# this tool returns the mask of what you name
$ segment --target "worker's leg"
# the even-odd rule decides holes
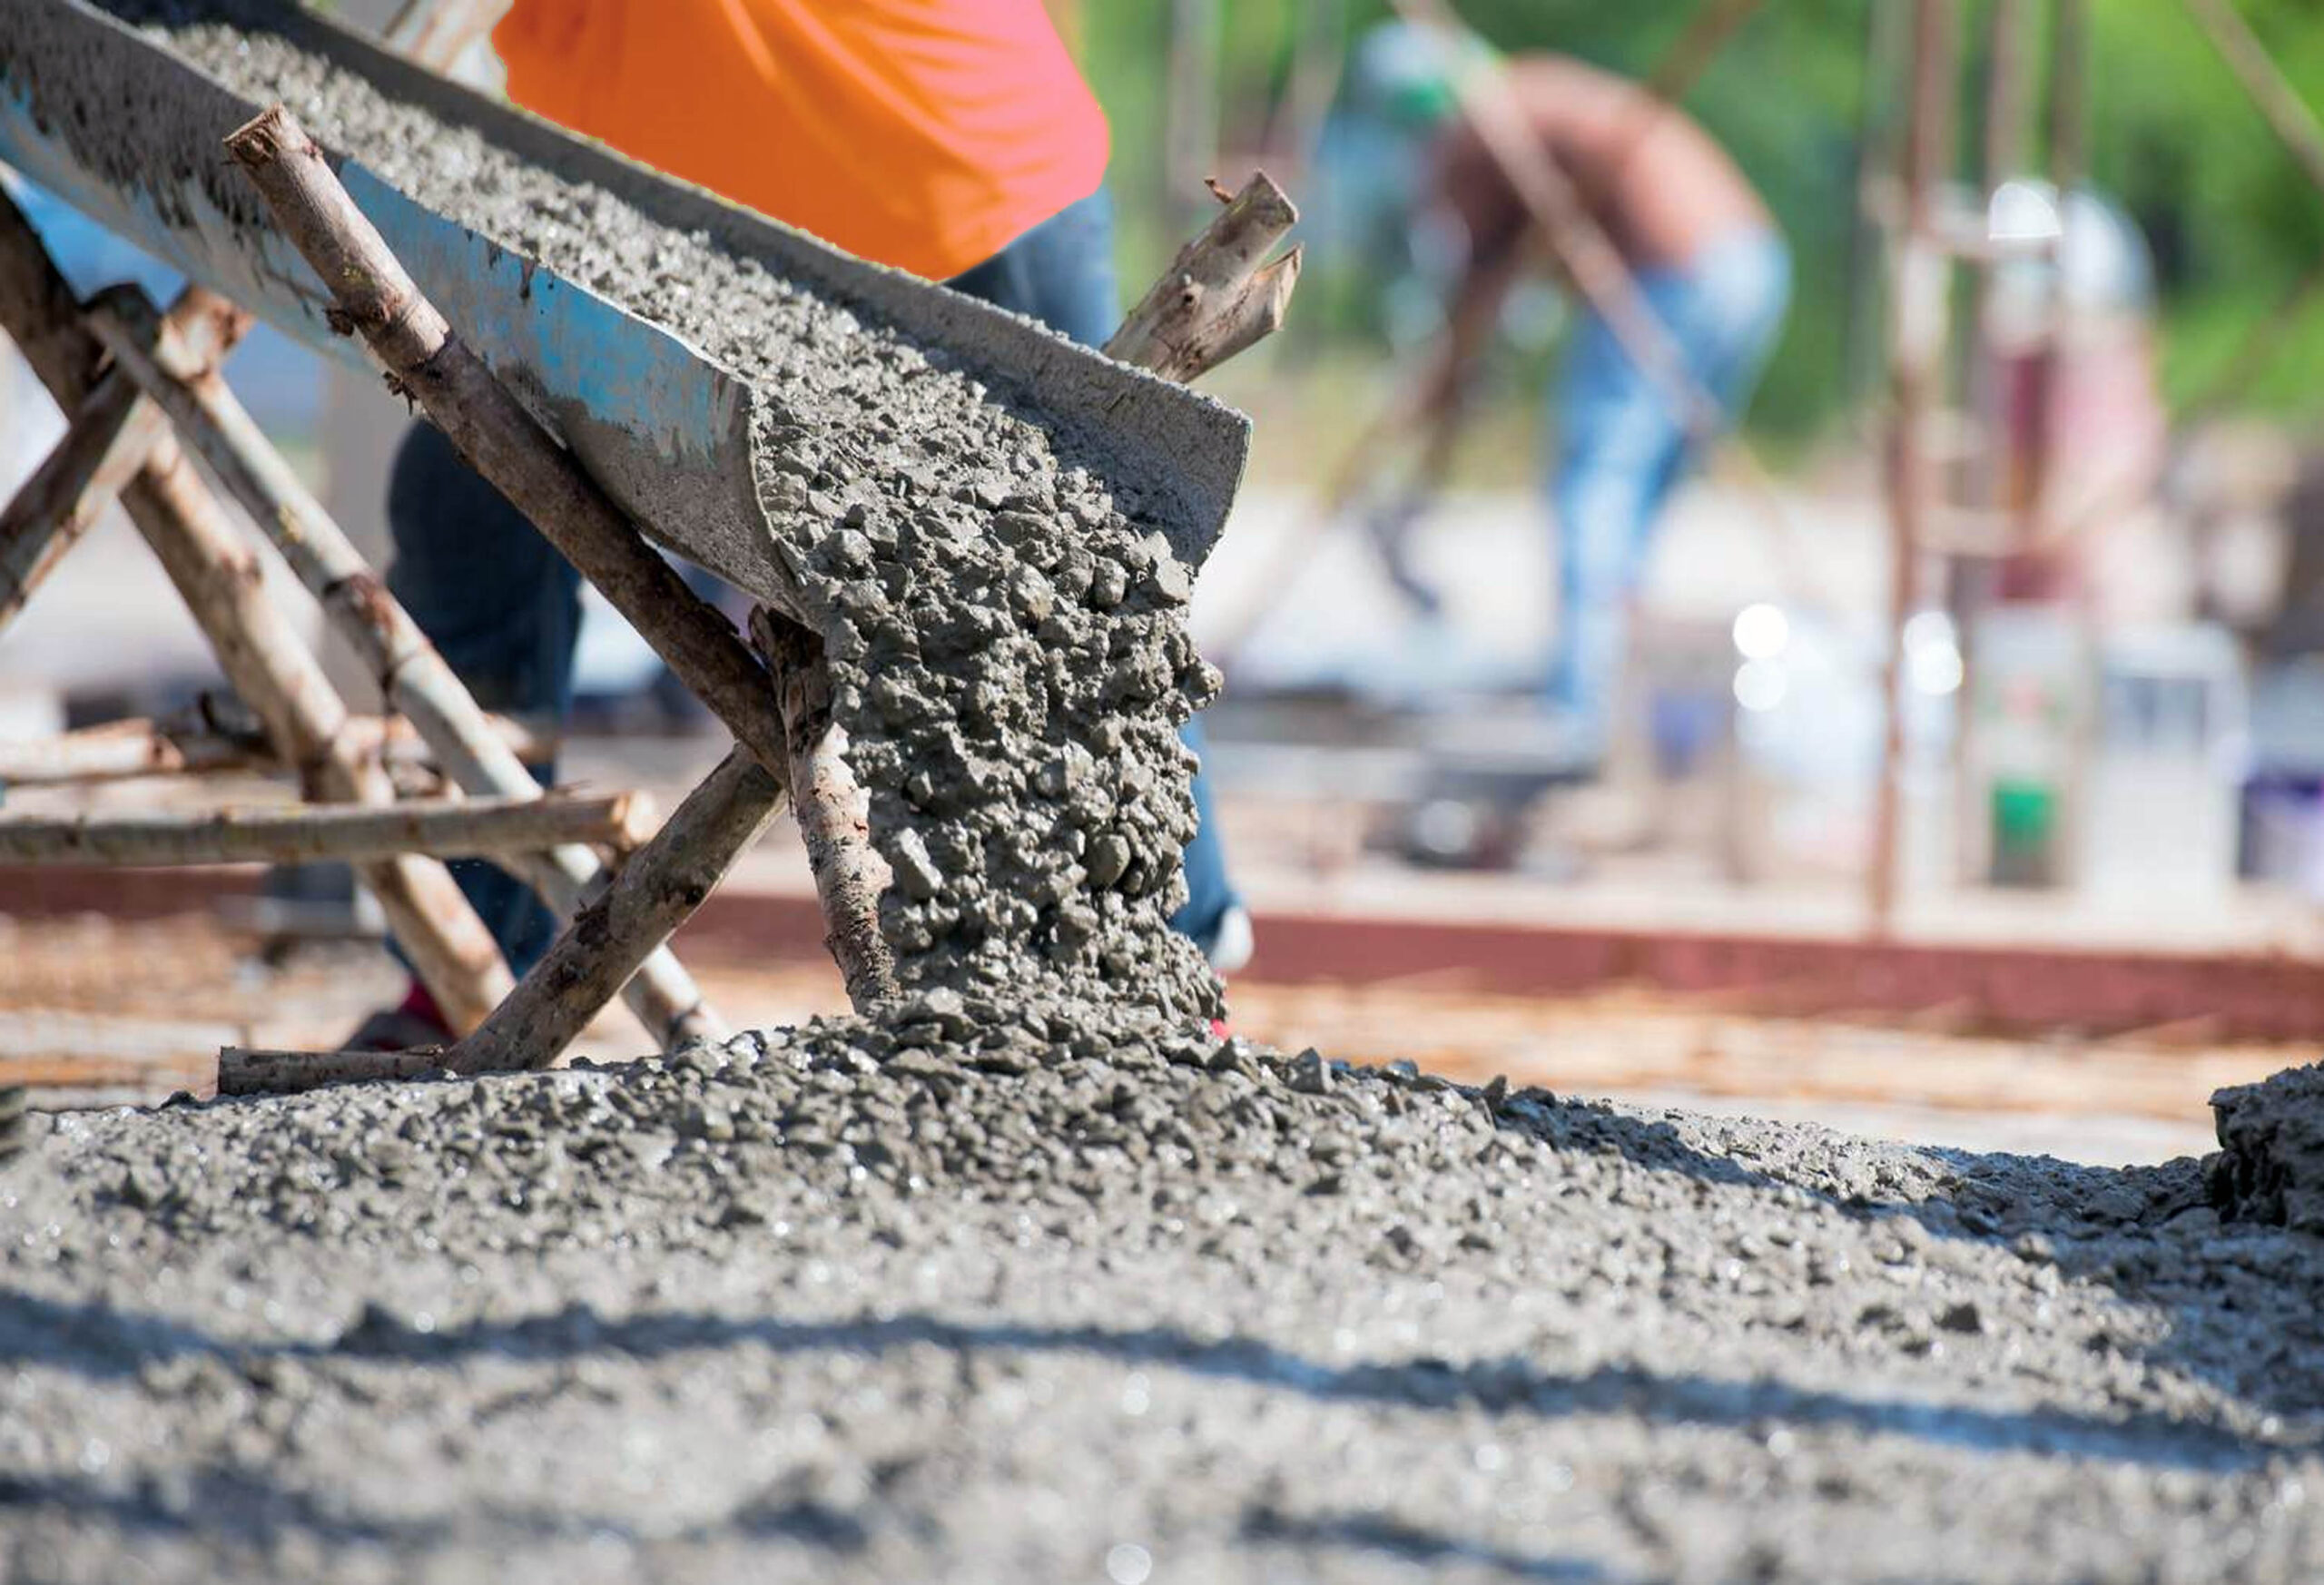
[[[1653,523],[1679,469],[1686,434],[1659,389],[1637,369],[1604,322],[1592,314],[1584,323],[1568,359],[1559,406],[1560,446],[1550,488],[1556,522],[1558,609],[1547,684],[1549,702],[1570,724],[1584,754],[1603,754],[1626,649],[1630,603],[1646,566]]]
[[[1572,715],[1579,732],[1601,751],[1625,655],[1629,607],[1650,556],[1654,528],[1693,448],[1669,393],[1638,369],[1604,322],[1592,315],[1581,330],[1565,371],[1561,416],[1562,447],[1551,490],[1559,530],[1560,622],[1550,679],[1551,703]],[[1789,294],[1788,250],[1775,232],[1753,230],[1712,244],[1685,268],[1641,271],[1638,282],[1646,306],[1667,330],[1691,378],[1721,406],[1730,423],[1739,419],[1780,330]]]
[[[1085,346],[1100,346],[1118,327],[1122,314],[1113,254],[1113,208],[1109,191],[1103,187],[1019,236],[998,254],[947,282],[953,289],[1029,318]]]
[[[1787,247],[1777,233],[1753,229],[1708,246],[1674,286],[1669,308],[1696,377],[1719,404],[1730,425],[1740,421],[1778,337],[1790,300],[1791,263]]]
[[[579,575],[498,492],[471,471],[433,425],[414,424],[393,462],[387,510],[395,550],[388,576],[390,587],[483,707],[561,726],[571,704],[574,654],[580,619]],[[556,931],[554,915],[525,886],[486,861],[466,860],[450,863],[454,876],[519,976],[538,960]],[[529,766],[545,783],[553,779],[553,764]]]
[[[1183,855],[1183,870],[1188,891],[1187,900],[1169,920],[1175,929],[1192,939],[1221,969],[1239,968],[1249,950],[1247,919],[1237,922],[1230,919],[1243,907],[1230,882],[1208,778],[1198,766],[1191,785],[1198,825]],[[1181,737],[1198,758],[1207,752],[1198,716],[1181,728]],[[1243,934],[1238,943],[1222,938],[1239,930]]]
[[[950,282],[956,289],[1034,319],[1084,345],[1099,346],[1118,325],[1121,310],[1112,253],[1113,219],[1110,194],[1103,188],[1022,235],[1006,250]],[[1207,777],[1197,770],[1193,785],[1199,825],[1183,857],[1189,900],[1170,921],[1218,961],[1223,961],[1221,935],[1241,903],[1231,884],[1214,813]],[[1205,747],[1197,723],[1190,722],[1181,734],[1198,756]]]

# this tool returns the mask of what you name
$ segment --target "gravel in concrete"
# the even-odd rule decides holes
[[[70,1117],[0,1185],[0,1575],[14,1580],[1131,1579],[1989,1580],[2306,1579],[2324,1564],[2317,1241],[2304,1233],[2218,1218],[2194,1161],[2128,1173],[1881,1146],[1812,1129],[1613,1108],[1032,1013],[936,997],[885,1029],[840,1020],[629,1067]]]

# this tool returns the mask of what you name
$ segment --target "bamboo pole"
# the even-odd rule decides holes
[[[281,756],[261,738],[210,727],[168,725],[145,718],[130,718],[44,738],[0,742],[0,783],[20,786],[74,784],[168,775],[276,772],[285,768]],[[341,738],[359,755],[394,763],[427,763],[426,751],[410,722],[400,716],[356,715],[349,717]],[[530,732],[519,722],[497,715],[487,717],[490,729],[521,756],[544,758],[555,753],[553,739]]]
[[[165,417],[116,370],[104,375],[70,413],[66,433],[0,513],[0,629],[4,629],[169,434]],[[188,287],[163,318],[163,326],[179,340],[188,359],[207,369],[218,364],[249,327],[251,317],[201,288]]]
[[[287,111],[277,105],[230,135],[226,147],[251,176],[286,234],[334,294],[337,323],[361,334],[405,395],[423,407],[467,462],[529,518],[633,625],[680,678],[779,779],[785,761],[783,726],[764,673],[726,618],[688,589],[674,567],[655,552],[579,465],[497,379],[421,293],[333,174],[320,152]]]
[[[295,805],[124,815],[89,813],[57,819],[0,817],[0,863],[72,866],[184,866],[241,863],[380,860],[412,852],[448,858],[491,857],[566,842],[591,842],[626,852],[641,844],[652,828],[653,800],[642,792],[625,792],[602,797],[408,799],[387,804]]]
[[[252,547],[198,478],[172,438],[162,437],[120,498],[204,633],[231,686],[258,716],[283,758],[296,767],[308,793],[334,801],[386,802],[392,794],[383,773],[340,739],[350,714],[285,615],[264,597],[261,568]],[[406,857],[363,866],[360,871],[419,976],[455,1029],[473,1028],[513,983],[496,946],[440,862]],[[74,410],[99,382],[103,350],[80,321],[77,303],[22,211],[0,191],[0,322],[61,408]]]
[[[841,970],[852,1007],[867,1013],[898,995],[891,953],[878,927],[878,901],[892,876],[871,842],[867,798],[845,761],[846,733],[831,719],[832,684],[820,638],[812,632],[761,605],[750,618],[753,639],[778,680],[778,703],[785,719],[793,805],[827,927],[825,944]]]
[[[1278,329],[1302,266],[1303,250],[1295,246],[1270,261],[1268,256],[1298,221],[1297,210],[1274,181],[1258,172],[1230,199],[1202,233],[1182,248],[1168,269],[1138,302],[1103,349],[1108,356],[1139,366],[1167,380],[1187,383]]]
[[[457,674],[214,370],[202,366],[192,349],[168,333],[146,335],[153,307],[137,288],[126,286],[100,294],[85,317],[123,372],[175,422],[227,489],[260,526],[375,676],[385,698],[412,722],[454,783],[473,794],[538,798],[542,790],[516,753],[501,740]],[[726,1028],[673,953],[657,948],[624,992],[649,1035],[664,1050],[692,1038],[724,1038]],[[600,879],[601,866],[587,848],[567,845],[544,852],[511,853],[509,863],[562,916],[570,918]]]

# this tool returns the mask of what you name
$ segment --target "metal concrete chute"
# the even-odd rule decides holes
[[[1136,495],[1182,559],[1197,566],[1220,534],[1248,452],[1248,420],[1213,400],[1088,351],[1014,316],[892,270],[874,266],[428,73],[294,6],[220,5],[239,27],[268,31],[521,161],[606,190],[675,231],[705,233],[714,245],[899,332],[990,386],[996,399],[1040,423],[1090,473]],[[606,492],[653,537],[762,599],[788,600],[774,525],[753,488],[753,423],[775,396],[680,338],[433,210],[368,170],[358,150],[330,150],[346,186],[422,289],[497,375],[562,437]],[[222,85],[155,40],[84,0],[0,0],[0,158],[123,235],[319,349],[360,364],[362,349],[327,323],[329,295],[223,155],[219,140],[267,106]]]

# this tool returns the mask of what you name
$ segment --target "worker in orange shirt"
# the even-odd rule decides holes
[[[1102,343],[1121,317],[1113,267],[1108,122],[1039,0],[517,0],[491,33],[517,103],[871,261],[911,271],[1036,319],[1086,346]],[[389,477],[390,586],[487,707],[561,721],[569,707],[580,609],[577,575],[494,489],[468,469],[438,431],[422,422],[406,438]],[[1190,901],[1173,920],[1226,970],[1249,955],[1249,920],[1229,885],[1204,779],[1196,777],[1200,828],[1185,856]],[[555,920],[530,891],[498,869],[476,860],[452,869],[519,974],[547,950]],[[354,1039],[359,1045],[412,1046],[442,1040],[441,1019],[417,981],[401,1009],[375,1016]]]

